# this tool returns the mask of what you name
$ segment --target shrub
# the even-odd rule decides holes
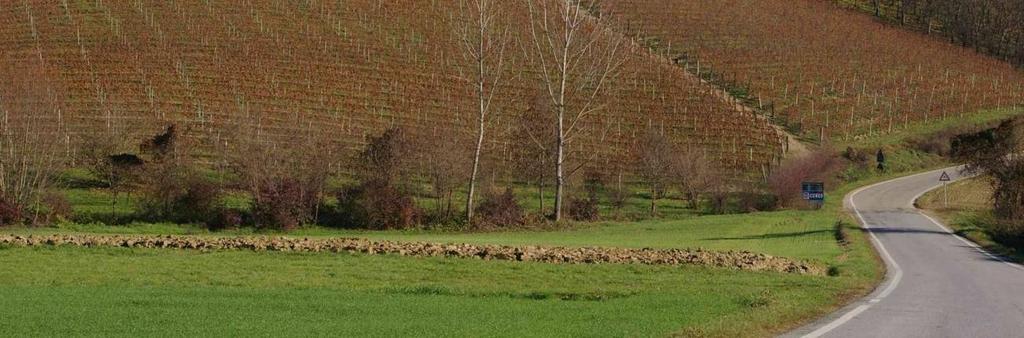
[[[391,186],[401,184],[403,179],[412,174],[414,163],[414,154],[417,150],[412,137],[402,129],[398,128],[387,129],[381,136],[368,138],[366,147],[357,156],[358,168],[358,173],[364,183],[372,181],[378,181],[384,185]]]
[[[848,246],[850,243],[850,237],[845,224],[841,221],[837,221],[834,227],[834,236],[837,242],[842,246]]]
[[[52,192],[43,196],[42,202],[47,210],[44,219],[44,223],[50,223],[56,221],[70,219],[73,213],[72,206],[65,196],[59,193]]]
[[[524,212],[518,203],[511,188],[506,188],[503,193],[497,193],[493,191],[488,192],[477,206],[475,221],[477,226],[486,227],[505,227],[525,224]]]
[[[592,198],[596,198],[602,191],[606,189],[606,179],[600,172],[594,171],[588,171],[585,175],[583,183],[583,189],[586,194]]]
[[[568,213],[571,218],[576,221],[595,221],[599,219],[598,201],[596,195],[592,195],[588,198],[578,198],[574,197],[570,199],[568,207]]]
[[[300,182],[294,179],[282,178],[267,181],[260,185],[253,201],[253,219],[257,227],[281,230],[293,230],[309,219],[312,212],[310,199],[312,194],[305,190]]]
[[[985,124],[977,126],[962,126],[944,129],[927,135],[914,138],[908,141],[910,147],[919,151],[945,157],[950,157],[953,152],[952,141],[962,135],[974,134],[984,130],[996,127],[996,125],[990,124]]]
[[[207,228],[211,230],[221,230],[233,228],[236,228],[242,225],[244,221],[243,215],[238,211],[230,209],[220,209],[214,218],[207,223]]]
[[[945,157],[949,156],[951,149],[950,142],[948,137],[941,137],[936,135],[932,137],[923,137],[914,139],[909,141],[910,145],[912,148],[923,152]]]
[[[219,203],[221,196],[221,188],[216,184],[209,180],[201,178],[189,178],[186,182],[181,195],[177,197],[173,204],[173,208],[172,212],[176,221],[186,223],[211,222],[215,217],[219,215]]]
[[[178,223],[190,223],[203,224],[208,226],[215,221],[221,211],[220,201],[222,196],[222,187],[217,183],[209,179],[190,173],[185,173],[174,171],[165,171],[166,176],[151,179],[143,192],[142,200],[139,206],[139,212],[143,218],[153,221],[168,221]]]
[[[996,218],[1006,222],[999,227],[1006,228],[1011,235],[1024,225],[1019,222],[1024,216],[1024,157],[1019,156],[1024,150],[1024,120],[1007,120],[995,128],[972,134],[959,135],[952,140],[952,156],[957,162],[967,163],[966,172],[991,176],[993,209]]]
[[[997,242],[1010,247],[1024,247],[1024,222],[1017,220],[995,220],[993,225],[990,226],[989,231],[993,239]]]
[[[0,195],[0,226],[7,226],[19,223],[22,219],[22,208],[8,199]]]
[[[751,212],[772,211],[778,209],[778,199],[775,195],[755,192],[738,192],[736,195],[736,206],[739,212]]]
[[[866,167],[868,163],[870,158],[868,153],[862,150],[856,149],[848,146],[842,154],[843,157],[853,163],[861,167]]]
[[[380,230],[409,228],[418,224],[423,213],[417,206],[411,195],[380,180],[371,180],[363,184],[345,189],[338,194],[338,213],[343,227],[376,229]]]
[[[612,188],[608,189],[608,197],[609,203],[614,209],[618,210],[622,209],[626,204],[629,197],[630,193],[628,189],[624,187],[620,188]]]
[[[799,158],[791,159],[775,170],[768,179],[768,185],[772,193],[777,197],[780,206],[791,207],[802,197],[802,188],[801,183],[808,180],[820,180],[829,183],[842,166],[828,150],[822,149]]]

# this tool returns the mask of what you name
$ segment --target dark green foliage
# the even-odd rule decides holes
[[[954,160],[967,164],[967,172],[987,175],[992,177],[994,212],[1000,222],[996,234],[997,240],[1006,241],[1024,241],[1024,169],[1024,159],[1019,155],[1024,147],[1024,123],[1020,120],[1011,120],[1003,123],[998,127],[971,134],[960,135],[953,139],[952,152]]]
[[[220,208],[212,220],[207,223],[207,228],[211,230],[222,230],[236,228],[240,226],[244,223],[244,216],[240,211],[222,208]]]
[[[835,225],[834,235],[836,240],[840,245],[845,247],[850,244],[850,236],[846,228],[846,225],[841,221],[837,221]]]
[[[142,143],[140,147],[143,151],[152,155],[155,160],[162,160],[167,157],[175,155],[176,149],[180,135],[175,124],[171,124],[160,134],[156,135]]]

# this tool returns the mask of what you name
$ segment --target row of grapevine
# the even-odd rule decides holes
[[[464,139],[472,133],[472,89],[453,65],[461,53],[452,38],[453,1],[227,1],[205,0],[56,1],[28,0],[0,6],[0,63],[40,62],[54,74],[48,81],[65,92],[67,139],[107,137],[131,148],[141,135],[153,135],[171,122],[185,126],[207,156],[214,158],[229,150],[231,141],[241,127],[271,144],[306,137],[329,138],[342,153],[362,147],[366,137],[398,125],[430,139]],[[628,165],[627,150],[650,125],[660,126],[682,147],[699,149],[735,177],[756,178],[781,159],[784,141],[767,120],[740,109],[669,61],[631,43],[620,72],[602,101],[604,108],[586,123],[586,133],[580,135],[581,150],[570,161],[593,159],[592,167],[608,171]],[[517,153],[514,148],[530,146],[518,129],[523,112],[545,109],[538,101],[541,92],[519,45],[510,55],[515,72],[498,101],[487,152],[491,161],[508,162]],[[512,22],[529,20],[525,9],[516,4],[508,19]],[[515,41],[525,40],[528,32],[513,24]]]
[[[1024,73],[1009,64],[930,36],[904,30],[875,21],[869,16],[841,8],[829,2],[809,0],[765,0],[761,1],[717,0],[670,1],[642,0],[605,3],[601,11],[614,19],[621,30],[642,36],[690,72],[748,94],[750,104],[762,108],[795,131],[805,136],[851,140],[897,131],[917,122],[926,123],[940,119],[959,118],[976,111],[1024,104]]]

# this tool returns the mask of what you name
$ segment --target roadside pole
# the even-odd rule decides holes
[[[943,194],[944,208],[948,210],[948,184],[951,180],[950,175],[944,171],[940,176],[939,180],[942,184],[943,188]]]
[[[944,208],[948,209],[948,184],[947,182],[943,182],[944,205]]]

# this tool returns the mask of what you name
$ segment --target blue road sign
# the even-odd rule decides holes
[[[825,199],[825,188],[823,182],[802,182],[802,189],[803,199],[814,202],[823,202]]]

